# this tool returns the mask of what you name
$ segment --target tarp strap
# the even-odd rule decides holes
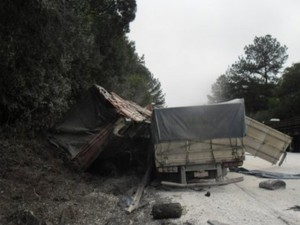
[[[187,140],[186,143],[186,149],[185,147],[186,151],[186,164],[189,164],[189,153],[191,144],[189,140]]]
[[[237,149],[238,149],[237,144],[237,140],[234,146],[233,142],[232,144],[232,140],[233,139],[229,138],[231,149],[232,147],[232,153],[236,160],[237,158],[238,160],[238,156]]]
[[[210,139],[210,147],[212,155],[213,158],[215,163],[217,163],[215,155],[213,149],[212,143],[212,139]]]

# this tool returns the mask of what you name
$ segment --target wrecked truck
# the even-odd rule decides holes
[[[68,159],[84,171],[88,170],[92,167],[107,165],[105,170],[114,170],[116,166],[130,166],[134,164],[144,168],[144,172],[149,167],[150,157],[154,160],[155,168],[159,175],[167,175],[164,177],[175,177],[183,184],[187,183],[189,178],[202,177],[215,178],[218,182],[222,181],[227,172],[227,168],[237,167],[242,165],[245,158],[245,151],[262,158],[274,164],[278,161],[285,152],[291,141],[290,137],[265,125],[245,116],[244,101],[240,99],[222,103],[197,106],[153,109],[149,107],[144,108],[133,102],[123,99],[114,92],[110,93],[98,85],[93,85],[69,111],[60,123],[54,127],[48,139],[53,145],[67,153]]]

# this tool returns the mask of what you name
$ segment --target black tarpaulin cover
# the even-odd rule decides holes
[[[94,137],[110,123],[116,120],[119,116],[115,108],[108,102],[103,94],[99,90],[100,87],[94,84],[82,97],[69,111],[65,116],[62,122],[55,126],[55,131],[51,134],[49,138],[55,143],[63,148],[68,150],[73,159],[82,149],[85,145],[91,141]]]
[[[213,139],[220,138],[233,138],[245,136],[246,132],[245,118],[244,99],[236,99],[231,101],[216,104],[196,106],[184,107],[168,108],[154,109],[152,119],[151,130],[154,143],[158,143],[168,141],[201,140]]]
[[[132,143],[134,138],[145,137],[149,137],[149,124],[151,115],[151,111],[131,101],[126,100],[114,93],[109,93],[102,87],[98,85],[94,85],[85,92],[80,99],[66,114],[61,122],[54,127],[48,137],[48,140],[53,144],[67,151],[71,157],[79,162],[83,168],[87,168],[97,157],[106,158],[116,155],[120,151],[125,151],[127,147]],[[134,149],[135,145],[129,149]]]

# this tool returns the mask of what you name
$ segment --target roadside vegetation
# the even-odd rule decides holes
[[[125,98],[144,106],[151,104],[162,107],[165,101],[159,80],[145,66],[144,57],[137,55],[134,42],[128,39],[129,24],[134,20],[137,6],[135,0],[72,0],[68,1],[52,0],[2,0],[0,6],[0,145],[0,224],[137,224],[150,218],[150,212],[126,216],[124,208],[126,204],[126,195],[130,196],[133,189],[139,180],[135,175],[113,178],[107,178],[79,171],[68,165],[65,155],[56,148],[52,148],[46,140],[45,132],[60,120],[65,113],[83,94],[92,84],[103,86],[109,92],[113,91]]]

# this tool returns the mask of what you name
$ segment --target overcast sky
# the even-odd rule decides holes
[[[136,19],[131,24],[129,38],[135,42],[137,51],[140,56],[144,55],[146,65],[156,78],[160,80],[163,90],[166,95],[166,102],[168,107],[193,105],[207,103],[207,96],[210,92],[211,86],[222,73],[243,54],[245,45],[253,43],[254,37],[270,34],[282,44],[288,47],[289,58],[285,66],[289,66],[293,63],[300,62],[300,0],[294,0],[137,0],[137,10]]]

